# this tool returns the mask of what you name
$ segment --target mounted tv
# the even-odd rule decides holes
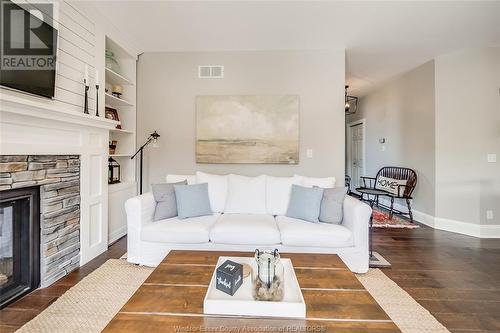
[[[30,8],[24,8],[8,0],[0,0],[1,29],[0,70],[0,85],[12,89],[53,99],[55,92],[56,61],[58,32],[53,26],[53,3],[42,3]]]

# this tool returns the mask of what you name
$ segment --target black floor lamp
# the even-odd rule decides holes
[[[137,151],[131,158],[131,160],[135,158],[137,154],[140,154],[140,194],[142,194],[143,188],[143,151],[146,146],[150,143],[153,142],[153,147],[158,147],[157,141],[160,136],[155,130],[148,138],[146,141]]]

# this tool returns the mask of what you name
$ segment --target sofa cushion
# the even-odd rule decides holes
[[[185,179],[184,181],[176,183],[152,184],[151,186],[154,198],[156,202],[156,206],[153,220],[156,221],[169,218],[174,217],[178,215],[177,210],[177,205],[174,187],[174,184],[181,185],[187,185],[187,181]]]
[[[222,214],[217,220],[210,230],[210,239],[212,243],[227,244],[246,244],[263,245],[280,244],[280,233],[273,216],[265,214]]]
[[[228,177],[228,187],[227,198],[224,212],[231,214],[266,214],[266,176],[262,175],[257,177],[249,177],[231,174]]]
[[[174,185],[176,200],[177,204],[178,218],[182,219],[200,216],[212,215],[208,193],[208,185],[204,182],[203,184],[183,185]]]
[[[169,183],[175,183],[180,182],[186,180],[188,185],[196,184],[196,176],[194,175],[184,175],[168,174],[166,177],[166,182]]]
[[[176,217],[168,219],[162,220],[147,224],[141,229],[141,240],[145,241],[167,243],[188,243],[192,244],[199,243],[205,243],[209,242],[209,232],[211,227],[218,218],[218,214],[184,219],[180,219]]]
[[[290,177],[280,177],[266,176],[266,209],[268,214],[275,215],[285,215],[289,204],[291,192],[292,184],[300,185],[301,178],[296,176]]]
[[[220,175],[212,174],[201,172],[196,172],[196,179],[197,183],[208,183],[208,191],[210,202],[211,207],[213,212],[223,212],[224,210],[227,196],[228,176],[226,175]]]
[[[335,181],[336,183],[335,177],[328,177],[318,178],[301,176],[295,175],[296,177],[300,177],[301,179],[301,185],[305,187],[313,187],[315,186],[323,188],[333,188],[335,185]]]
[[[281,235],[281,243],[285,246],[321,247],[346,247],[353,246],[354,244],[353,236],[351,230],[342,225],[322,223],[310,223],[305,221],[284,216],[277,216],[276,219]]]
[[[319,219],[322,197],[323,199],[323,189],[318,187],[310,188],[297,185],[292,185],[292,189],[291,194],[289,205],[285,216],[305,220],[311,222],[319,222]]]

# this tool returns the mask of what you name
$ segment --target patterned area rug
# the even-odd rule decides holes
[[[151,273],[154,268],[136,266],[119,259],[110,259],[99,268],[90,274],[60,297],[44,311],[17,331],[21,333],[31,332],[35,333],[82,333],[96,333],[101,331]],[[369,273],[356,276],[364,286],[386,312],[403,333],[450,333],[447,329],[442,325],[424,308],[379,269],[370,269]]]
[[[383,210],[377,207],[373,207],[373,227],[380,228],[405,228],[410,229],[419,228],[420,226],[400,217],[396,215],[392,215],[394,216],[390,220],[388,211]]]

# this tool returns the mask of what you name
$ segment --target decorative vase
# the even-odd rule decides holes
[[[120,71],[120,67],[117,61],[114,57],[114,53],[112,51],[108,50],[106,50],[105,55],[105,67],[117,73],[121,72]]]

